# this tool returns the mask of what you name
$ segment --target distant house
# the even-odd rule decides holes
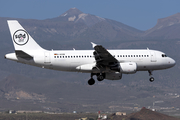
[[[106,120],[107,119],[107,115],[103,114],[102,116],[102,120]]]
[[[105,114],[101,114],[103,115],[99,114],[98,116],[98,120],[106,120],[107,119],[107,115]]]
[[[14,110],[9,110],[8,112],[9,114],[16,113],[16,111]]]
[[[122,116],[127,114],[124,112],[116,112],[116,115],[119,115]]]

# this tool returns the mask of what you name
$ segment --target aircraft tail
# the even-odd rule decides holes
[[[12,39],[14,45],[15,51],[24,51],[33,50],[37,50],[44,49],[40,47],[35,41],[28,33],[19,23],[18,21],[14,20],[9,20],[7,21],[9,28]]]

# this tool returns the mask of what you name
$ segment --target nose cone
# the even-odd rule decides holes
[[[168,62],[170,66],[171,67],[175,66],[176,62],[174,59],[170,58],[169,57],[169,62]]]

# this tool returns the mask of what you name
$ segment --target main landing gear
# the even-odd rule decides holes
[[[149,81],[152,82],[154,81],[154,77],[150,77]],[[149,74],[149,76],[152,76],[152,71],[150,70],[148,70]]]
[[[95,82],[96,81],[92,78],[91,77],[88,81],[89,86],[90,85],[93,85]]]
[[[94,75],[98,76],[97,77],[98,82],[99,81],[103,81],[105,77],[105,73],[100,73],[94,74],[96,73],[91,73],[91,77],[88,81],[88,84],[91,85],[95,84],[95,80],[93,78]]]

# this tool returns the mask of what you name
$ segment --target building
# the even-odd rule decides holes
[[[116,112],[116,115],[119,115],[122,116],[127,114],[124,112]]]

